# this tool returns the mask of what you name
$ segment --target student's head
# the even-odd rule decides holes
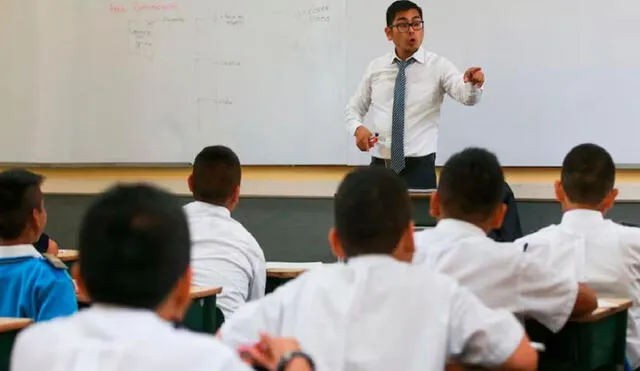
[[[24,169],[12,169],[0,172],[0,243],[5,245],[26,244],[35,243],[43,232],[46,224],[47,218],[41,187],[43,177]]]
[[[431,198],[431,215],[438,219],[444,219],[449,218],[464,221],[475,225],[487,232],[501,227],[506,209],[506,205],[502,202],[504,191],[504,178],[501,166],[494,154],[484,149],[478,148],[468,148],[451,156],[442,169],[437,192]]]
[[[339,258],[355,257],[360,255],[377,254],[391,255],[399,260],[408,262],[412,260],[414,249],[412,212],[408,191],[404,182],[391,170],[378,167],[364,167],[351,172],[344,178],[337,191],[334,202],[334,225],[329,234],[329,241],[335,255]]]
[[[87,294],[93,302],[131,308],[154,310],[164,318],[170,320],[180,320],[189,305],[189,292],[191,283],[190,258],[190,238],[187,222],[180,203],[175,197],[166,192],[147,185],[119,185],[110,189],[96,199],[89,208],[81,223],[79,239],[79,289]]]
[[[569,210],[578,208],[598,210],[604,213],[612,207],[618,192],[614,187],[616,169],[612,158],[606,150],[595,144],[588,143],[575,146],[566,156],[563,162],[560,181],[555,183],[556,196],[565,210]]]
[[[414,54],[422,44],[424,36],[422,13],[422,9],[413,2],[405,0],[400,0],[392,3],[387,10],[386,15],[386,22],[385,33],[388,39],[395,44],[397,54],[400,58],[405,59]]]
[[[233,209],[238,203],[240,194],[241,172],[241,167],[240,162],[237,156],[230,148],[220,145],[205,147],[196,157],[193,165],[192,172],[188,181],[189,187],[195,199],[204,202]]]

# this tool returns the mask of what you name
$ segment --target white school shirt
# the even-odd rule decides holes
[[[447,359],[457,355],[462,361],[490,366],[502,364],[515,351],[522,339],[525,330],[509,312],[488,310],[477,298],[448,278],[421,267],[399,262],[389,256],[371,255],[348,259],[347,263],[325,264],[292,280],[264,298],[240,308],[230,320],[225,322],[220,330],[221,342],[233,347],[249,344],[257,341],[261,331],[277,336],[295,337],[303,349],[313,357],[318,371],[387,371],[391,370],[414,371],[443,370]]]
[[[193,284],[197,286],[222,286],[222,293],[217,296],[216,303],[228,319],[235,310],[246,302],[263,297],[265,293],[266,277],[266,264],[263,251],[254,237],[238,222],[232,218],[230,212],[227,208],[202,202],[196,201],[183,206],[188,220],[191,238],[191,265],[193,272]]]
[[[564,274],[587,284],[595,290],[599,297],[628,298],[634,302],[630,309],[627,332],[627,355],[634,369],[640,367],[640,228],[622,226],[604,218],[600,212],[589,210],[572,210],[564,213],[560,224],[547,227],[516,241],[522,252],[525,242],[527,246],[525,254],[541,259],[555,274]]]
[[[223,345],[214,337],[182,330],[175,329],[172,324],[163,320],[151,311],[128,309],[98,305],[94,306],[69,317],[60,318],[27,327],[20,333],[14,346],[11,361],[11,371],[28,371],[39,370],[62,371],[169,371],[179,370],[200,371],[250,371],[251,369],[242,362],[235,351]]]
[[[436,152],[441,108],[445,94],[466,105],[475,105],[481,97],[482,89],[470,83],[465,83],[461,72],[447,59],[420,47],[412,57],[416,60],[406,70],[404,151],[406,157],[422,157]],[[394,61],[397,57],[393,51],[375,59],[370,63],[356,91],[346,106],[345,113],[346,128],[350,134],[354,134],[358,126],[365,125],[374,133],[379,133],[379,143],[371,150],[372,156],[389,159],[395,82],[399,69]],[[388,140],[388,145],[383,144]]]
[[[578,281],[560,276],[535,259],[525,255],[512,243],[497,242],[488,237],[484,231],[472,224],[452,219],[444,219],[439,221],[435,228],[415,233],[416,251],[413,264],[425,264],[442,273],[450,276],[469,289],[490,308],[504,308],[515,314],[530,316],[554,332],[559,331],[569,319],[576,301],[578,292]]]

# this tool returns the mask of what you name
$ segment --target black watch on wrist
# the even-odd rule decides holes
[[[315,370],[315,365],[311,357],[305,353],[301,351],[295,351],[284,354],[278,363],[276,370],[279,371],[286,371],[287,367],[293,359],[300,357],[305,359],[309,365],[309,366],[312,371]]]

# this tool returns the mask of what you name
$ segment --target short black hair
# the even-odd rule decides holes
[[[44,178],[40,175],[25,169],[18,168],[7,170],[0,172],[0,238],[4,240],[10,240],[19,238],[26,228],[32,216],[34,210],[41,210],[43,198],[41,190],[41,186]]]
[[[469,222],[474,224],[488,220],[496,209],[502,202],[504,194],[504,175],[500,163],[494,154],[485,149],[472,147],[455,154],[448,159],[441,172],[438,190],[441,206],[448,217]]]
[[[135,184],[131,185],[116,185],[105,192],[92,203],[81,223],[79,239],[79,255],[80,273],[92,302],[135,308],[156,309],[169,294],[188,268],[190,259],[190,237],[186,217],[179,201],[173,195],[149,185]]]
[[[603,148],[595,144],[589,143],[585,143],[574,147],[566,156],[563,161],[561,175],[561,182],[564,190],[569,200],[574,203],[589,205],[598,205],[607,195],[613,189],[615,182],[615,164],[610,154]]]
[[[381,167],[364,167],[353,171],[347,175],[341,183],[335,196],[334,205],[334,216],[336,232],[343,245],[345,253],[349,257],[367,254],[392,254],[403,234],[407,229],[412,218],[411,205],[407,188],[404,182],[396,173],[389,169]]]
[[[241,167],[239,158],[230,148],[220,145],[205,147],[196,157],[192,168],[193,192],[194,198],[197,200],[221,206],[224,205],[233,194],[235,188],[240,185],[241,179]]]
[[[395,18],[398,13],[410,10],[415,9],[419,12],[421,19],[423,15],[422,10],[418,5],[411,1],[405,0],[399,0],[392,3],[388,8],[386,12],[386,22],[387,26],[392,26]]]

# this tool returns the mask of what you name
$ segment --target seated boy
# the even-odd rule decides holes
[[[46,253],[55,256],[59,253],[59,248],[58,244],[45,233],[42,233],[39,239],[33,244],[36,250],[41,253]]]
[[[438,221],[435,228],[418,233],[416,237],[417,252],[413,263],[426,263],[438,271],[454,278],[463,286],[468,288],[490,308],[505,308],[515,314],[530,316],[554,332],[562,328],[571,315],[585,315],[597,308],[597,300],[592,290],[567,277],[563,277],[536,260],[525,255],[511,243],[496,242],[487,236],[487,232],[501,225],[506,206],[502,202],[504,178],[500,164],[493,154],[483,149],[470,148],[451,156],[442,169],[438,190],[431,198],[431,213]]]
[[[223,291],[217,298],[217,304],[227,319],[243,303],[265,296],[266,266],[264,254],[255,238],[238,222],[231,217],[231,212],[239,202],[241,174],[240,160],[232,150],[223,146],[211,146],[203,149],[195,159],[191,176],[188,181],[189,187],[194,197],[195,201],[184,206],[184,210],[187,215],[191,234],[192,257],[191,262],[194,274],[194,285],[223,287]]]
[[[448,278],[422,266],[408,264],[414,252],[412,215],[408,191],[403,181],[391,170],[379,167],[365,167],[348,174],[337,190],[334,213],[335,226],[329,233],[330,245],[337,258],[347,259],[347,263],[326,264],[308,272],[282,286],[267,297],[244,305],[221,328],[219,335],[223,343],[234,346],[255,342],[260,332],[295,337],[314,358],[319,370],[385,370],[419,371],[443,370],[448,360],[455,359],[459,362],[492,366],[504,365],[505,369],[534,370],[537,362],[537,354],[533,351],[521,326],[511,313],[489,310],[477,298]]]
[[[32,245],[43,232],[47,220],[41,188],[43,177],[23,169],[12,169],[0,173],[0,317],[21,317],[30,318],[37,322],[71,314],[77,311],[77,303],[73,284],[64,264],[52,256],[43,257]]]
[[[21,332],[13,349],[12,371],[49,370],[83,371],[88,370],[208,370],[251,370],[233,350],[222,345],[211,335],[199,334],[176,328],[173,323],[181,320],[191,301],[189,293],[191,284],[189,236],[188,226],[179,201],[168,193],[148,186],[116,186],[99,197],[89,208],[81,226],[79,241],[79,288],[91,297],[93,305],[75,315],[32,326]],[[271,348],[273,358],[279,359],[285,353],[297,349],[294,341]],[[310,370],[307,360],[295,355],[285,370]]]
[[[612,207],[618,192],[614,187],[616,169],[612,158],[606,150],[594,144],[582,144],[573,148],[566,156],[563,162],[560,181],[556,181],[555,188],[556,196],[564,212],[561,223],[544,228],[517,241],[523,249],[526,245],[526,254],[543,260],[548,267],[558,274],[564,274],[587,284],[595,289],[600,297],[629,298],[633,300],[633,307],[629,310],[627,348],[627,356],[634,370],[640,368],[640,290],[638,284],[640,277],[640,228],[622,226],[604,218],[604,214]]]

